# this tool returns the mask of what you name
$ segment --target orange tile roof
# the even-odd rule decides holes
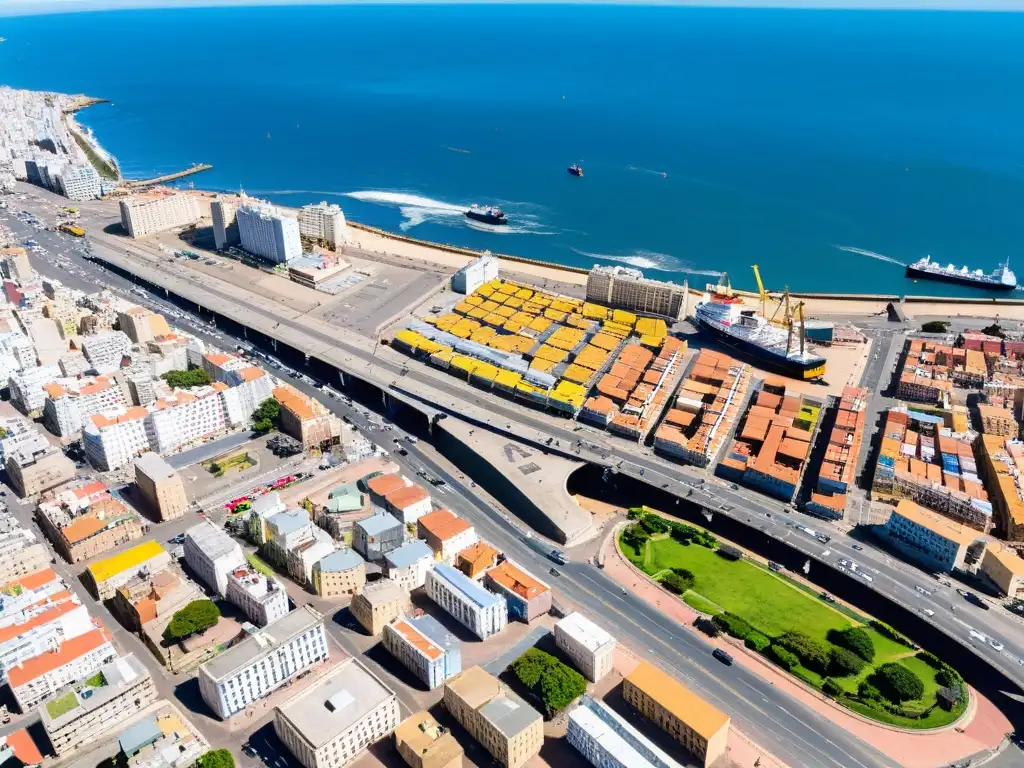
[[[49,623],[58,619],[65,614],[78,608],[80,604],[70,601],[65,601],[56,604],[32,617],[27,621],[0,627],[0,643],[6,642],[32,629]]]
[[[489,577],[509,590],[527,599],[531,599],[548,590],[549,588],[506,560],[499,565],[487,572]]]
[[[419,518],[418,523],[423,529],[441,541],[446,541],[472,527],[464,520],[456,516],[449,510],[442,509],[427,514]]]
[[[205,354],[205,360],[216,366],[222,366],[228,362],[230,358],[226,355],[222,354]]]
[[[11,748],[16,758],[24,765],[32,765],[42,763],[43,757],[36,744],[28,733],[26,729],[23,728],[6,735],[6,745]]]
[[[307,398],[296,390],[290,388],[280,387],[276,387],[273,391],[273,397],[285,408],[291,411],[301,420],[305,420],[315,418],[315,414]]]
[[[264,376],[265,372],[260,367],[249,367],[238,370],[237,373],[244,382],[254,381]]]
[[[459,553],[459,558],[471,564],[475,564],[479,561],[493,561],[498,554],[497,550],[485,542],[480,541]]]
[[[52,383],[43,385],[43,388],[51,398],[56,399],[64,396],[66,392],[65,388],[59,384],[55,383]]]
[[[11,688],[19,687],[63,666],[80,657],[100,647],[110,639],[105,629],[98,628],[66,641],[55,651],[49,651],[22,662],[10,669],[8,673],[8,681]]]
[[[373,493],[380,496],[385,496],[389,493],[409,485],[408,481],[402,476],[395,474],[387,474],[371,478],[367,483],[368,489]]]
[[[430,495],[422,487],[413,484],[395,490],[385,494],[386,500],[397,509],[405,509],[413,505],[430,499]]]
[[[431,660],[435,660],[442,655],[441,650],[433,643],[421,633],[404,620],[400,619],[390,626],[403,636],[410,644],[419,650]]]
[[[19,585],[26,590],[34,590],[57,579],[58,577],[52,568],[46,568],[27,574],[19,579],[13,580],[7,583],[2,589],[6,591],[15,585]]]
[[[69,544],[76,544],[94,535],[105,528],[108,523],[104,520],[100,520],[93,516],[86,515],[76,519],[68,525],[61,529],[62,534]]]
[[[136,407],[127,408],[123,413],[118,413],[112,418],[101,412],[90,417],[94,425],[98,428],[103,428],[144,418],[147,414],[146,408],[136,406]]]

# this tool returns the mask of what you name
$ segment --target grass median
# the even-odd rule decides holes
[[[843,606],[824,600],[806,585],[742,557],[736,560],[723,554],[710,534],[693,537],[695,527],[653,518],[652,513],[632,513],[638,521],[621,533],[617,542],[624,555],[646,574],[660,579],[671,573],[693,574],[692,587],[679,597],[694,609],[713,616],[720,629],[745,640],[747,646],[855,712],[878,721],[911,729],[937,728],[956,721],[967,706],[966,688],[958,674],[884,625]],[[836,646],[844,632],[857,627],[870,642],[870,659],[854,659],[863,666],[854,671],[842,668],[832,659],[847,652]],[[920,695],[909,696],[885,687],[879,668],[894,664],[906,669],[921,682]],[[940,691],[944,688],[936,678],[945,679],[944,706],[940,706]],[[798,634],[795,650],[807,652],[794,654],[793,636]],[[958,693],[960,698],[952,705],[948,699]]]

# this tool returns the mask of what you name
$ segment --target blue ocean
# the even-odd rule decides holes
[[[638,266],[654,276],[702,284],[725,271],[739,287],[753,287],[752,264],[758,263],[770,289],[970,295],[973,289],[908,280],[903,265],[924,256],[990,270],[1008,257],[1024,282],[1024,14],[721,9],[593,6],[446,6],[406,5],[126,11],[0,19],[0,82],[16,87],[82,93],[111,100],[80,115],[129,176],[147,176],[206,161],[215,168],[193,179],[198,187],[246,191],[290,206],[325,200],[339,203],[351,219],[430,240],[578,266],[607,263]],[[511,221],[505,232],[474,224],[461,214],[473,202],[501,206]],[[566,173],[571,162],[584,166],[584,179]]]

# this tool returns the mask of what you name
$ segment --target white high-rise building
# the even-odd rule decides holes
[[[100,195],[100,176],[91,165],[81,164],[67,167],[60,174],[60,185],[65,196],[74,201],[83,201],[97,199]]]
[[[682,285],[646,278],[640,270],[622,266],[595,266],[588,274],[586,293],[587,300],[611,307],[676,319],[685,316],[687,304],[688,284],[685,280]]]
[[[238,210],[236,214],[241,247],[250,253],[276,263],[284,263],[302,254],[299,225],[297,219],[286,214],[276,207],[261,201],[247,201]]]
[[[119,368],[123,357],[131,351],[132,342],[128,335],[121,331],[108,331],[91,336],[85,336],[82,346],[84,355],[98,373],[110,373]]]
[[[348,241],[347,225],[343,211],[338,205],[321,202],[319,204],[302,206],[298,217],[300,234],[312,239],[325,241],[332,247],[336,248],[340,244]]]
[[[228,586],[228,574],[237,569],[244,568],[246,563],[245,557],[239,544],[224,531],[208,521],[204,521],[186,530],[185,534],[184,551],[186,562],[209,587],[215,590],[220,597],[226,597]]]
[[[222,391],[221,394],[224,404],[225,417],[228,424],[233,427],[243,426],[247,424],[256,408],[265,400],[273,397],[274,383],[270,376],[262,369],[255,366],[231,372],[229,384],[230,388]]]
[[[507,627],[508,617],[507,603],[504,597],[491,593],[456,569],[444,563],[439,563],[427,573],[425,584],[426,594],[454,618],[483,640]]]
[[[152,451],[165,454],[191,442],[224,430],[227,424],[220,390],[213,387],[204,387],[190,392],[178,391],[172,396],[158,399],[151,407],[150,413],[146,418],[146,430]]]
[[[26,414],[30,414],[42,409],[45,403],[47,393],[43,386],[55,382],[60,376],[60,370],[58,365],[44,365],[25,369],[13,374],[9,379],[10,397],[12,403]]]
[[[202,698],[220,718],[226,719],[279,688],[299,673],[327,660],[329,655],[322,614],[305,604],[200,666],[198,674]]]
[[[602,702],[585,695],[581,699],[579,705],[570,712],[568,722],[567,741],[579,751],[591,765],[600,768],[681,768],[683,767],[613,710]]]
[[[138,456],[150,450],[150,444],[145,425],[147,409],[136,407],[122,407],[96,413],[85,419],[82,438],[85,452],[88,459],[93,466],[106,471],[118,469],[130,463]]]
[[[195,195],[166,189],[157,189],[132,196],[120,201],[120,208],[122,225],[131,237],[135,238],[197,223],[201,217],[199,202]]]
[[[238,208],[238,203],[233,199],[226,199],[219,197],[211,203],[211,211],[215,246],[217,250],[223,250],[231,245],[239,244],[239,235],[236,215]]]
[[[106,376],[75,379],[69,382],[47,384],[44,388],[48,396],[44,406],[44,416],[48,429],[60,436],[69,436],[81,430],[86,419],[98,412],[115,408],[125,404],[124,391]]]
[[[226,598],[232,603],[242,609],[248,618],[257,626],[264,627],[284,617],[288,612],[288,596],[283,584],[278,579],[269,577],[248,566],[233,569],[227,576]]]

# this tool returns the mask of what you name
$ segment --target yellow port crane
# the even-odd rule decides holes
[[[806,332],[803,313],[804,302],[798,302],[794,307],[791,316],[788,312],[788,293],[787,296],[787,315],[789,319],[787,341],[787,356],[792,348],[793,329],[794,321],[798,320],[799,324],[800,342],[800,352],[802,356],[805,352],[806,338]]]
[[[759,296],[762,306],[762,316],[766,316],[766,303],[768,296],[767,291],[766,291],[760,274],[758,265],[755,263],[752,267],[757,284]]]

